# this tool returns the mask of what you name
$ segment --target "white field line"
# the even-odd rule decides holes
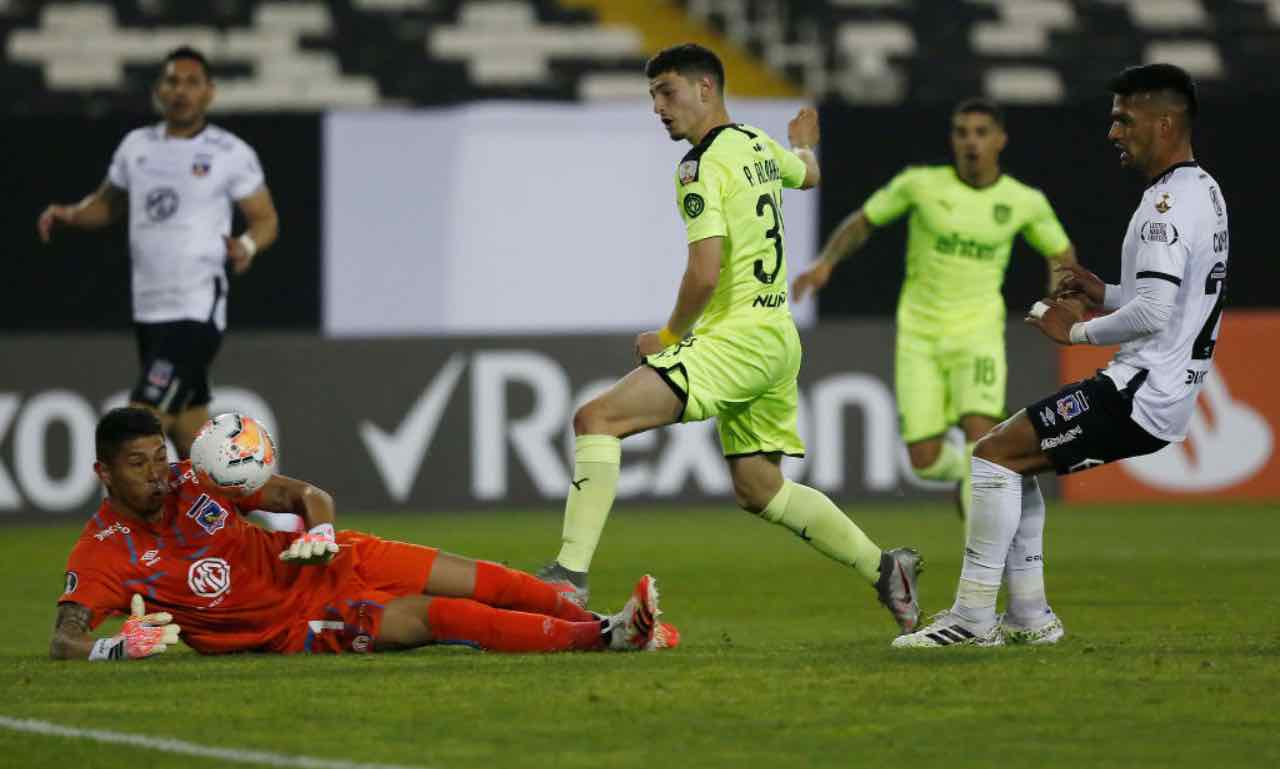
[[[33,719],[18,719],[0,715],[0,729],[49,736],[88,740],[105,743],[127,745],[135,747],[237,763],[304,769],[428,769],[425,767],[361,762],[259,751],[208,746],[174,739],[96,729],[75,728]]]

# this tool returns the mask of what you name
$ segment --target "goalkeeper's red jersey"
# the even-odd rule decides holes
[[[117,514],[106,500],[86,525],[69,558],[62,602],[73,601],[91,609],[94,628],[110,614],[127,614],[133,593],[144,595],[148,612],[171,612],[185,642],[202,653],[241,651],[296,651],[297,637],[309,620],[326,616],[325,608],[363,581],[353,578],[362,548],[351,545],[371,537],[352,532],[339,532],[340,551],[327,566],[298,566],[279,561],[279,554],[287,548],[295,534],[264,531],[240,517],[260,503],[259,495],[235,499],[200,485],[188,461],[170,465],[170,487],[161,516],[153,524]]]

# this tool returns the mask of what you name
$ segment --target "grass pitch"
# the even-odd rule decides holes
[[[787,532],[726,509],[621,510],[614,515],[596,559],[592,585],[595,608],[617,607],[641,572],[658,575],[666,617],[681,627],[684,645],[671,653],[505,656],[449,647],[373,656],[203,658],[185,649],[135,664],[51,663],[45,655],[67,553],[80,525],[0,526],[3,631],[0,635],[0,715],[184,740],[210,746],[445,769],[496,767],[1036,767],[1280,767],[1280,514],[1276,506],[1068,507],[1051,503],[1047,536],[1047,579],[1051,601],[1067,626],[1067,639],[1055,648],[891,650],[894,623],[855,574],[825,560]],[[399,516],[346,515],[342,525],[532,569],[556,552],[560,512]],[[851,507],[855,519],[882,545],[915,544],[929,560],[922,588],[926,613],[949,605],[959,567],[962,526],[944,506]],[[0,729],[0,766],[39,767],[223,766],[216,760]]]

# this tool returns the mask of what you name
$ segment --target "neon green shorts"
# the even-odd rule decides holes
[[[1003,324],[978,332],[956,337],[926,335],[900,331],[897,336],[895,358],[895,389],[902,436],[908,444],[940,436],[964,416],[979,415],[999,420],[1004,418],[1007,371]]]
[[[804,456],[805,447],[797,431],[797,380],[801,359],[800,341],[794,325],[788,323],[743,329],[716,329],[706,334],[692,336],[660,352],[646,357],[645,362],[663,378],[685,405],[679,421],[693,422],[716,418],[724,456],[729,457],[778,452],[792,456]]]

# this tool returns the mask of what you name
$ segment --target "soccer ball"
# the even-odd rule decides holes
[[[235,413],[224,413],[214,417],[203,426],[192,443],[191,458],[199,483],[236,496],[252,494],[264,486],[274,473],[276,465],[276,452],[272,438],[263,426],[250,417]]]

